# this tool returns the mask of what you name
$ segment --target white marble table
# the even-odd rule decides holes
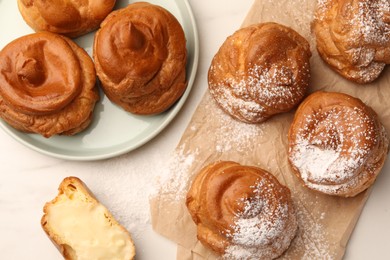
[[[117,158],[102,161],[82,162],[60,160],[43,155],[24,146],[0,130],[0,259],[63,259],[41,229],[40,220],[44,203],[55,196],[58,185],[65,176],[77,176],[87,183],[101,201],[118,217],[129,230],[136,233],[134,238],[137,248],[137,260],[161,259],[175,259],[176,247],[173,243],[151,231],[149,216],[142,219],[133,219],[126,217],[127,211],[139,210],[139,203],[147,200],[139,200],[132,210],[131,202],[127,208],[114,204],[124,200],[129,196],[142,194],[142,190],[137,191],[137,186],[132,183],[133,179],[156,175],[154,164],[158,165],[158,160],[166,160],[177,144],[207,86],[206,75],[212,57],[226,37],[239,28],[252,3],[252,0],[189,0],[197,22],[200,40],[200,57],[197,78],[189,98],[180,113],[166,129],[150,142],[134,151]],[[361,216],[350,241],[345,259],[390,259],[390,240],[388,236],[390,232],[390,169],[388,165],[379,178]],[[148,213],[148,206],[146,202],[142,207],[143,214],[138,214],[138,218]],[[8,24],[0,24],[1,29],[12,26],[12,21]],[[113,200],[112,196],[122,196],[123,198]],[[0,42],[2,48],[5,43],[4,37]],[[127,193],[125,185],[131,183]],[[0,0],[0,9],[5,1]]]

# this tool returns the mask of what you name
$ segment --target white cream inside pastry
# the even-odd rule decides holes
[[[133,259],[135,252],[133,243],[128,233],[123,227],[118,224],[107,209],[86,193],[87,190],[72,183],[68,183],[62,190],[53,202],[46,204],[46,212],[43,223],[44,228],[50,231],[50,236],[60,248],[66,259],[89,260],[107,259],[114,260],[126,260]]]

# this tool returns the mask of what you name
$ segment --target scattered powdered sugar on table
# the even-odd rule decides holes
[[[145,160],[142,167],[135,168],[131,166],[131,158],[125,160],[121,157],[111,159],[100,164],[93,173],[95,177],[89,181],[91,189],[99,199],[110,211],[115,217],[131,234],[136,239],[142,237],[143,231],[151,224],[149,209],[149,195],[154,191],[153,182],[159,168],[157,164],[160,161],[155,154],[152,158],[142,159]],[[146,163],[147,159],[154,163]]]
[[[295,205],[298,223],[298,233],[292,242],[291,245],[292,248],[305,248],[305,250],[299,250],[305,253],[298,259],[303,260],[309,260],[318,259],[331,260],[336,258],[331,252],[331,248],[328,240],[328,235],[326,230],[324,226],[320,223],[318,219],[314,219],[310,212],[300,203],[296,203]],[[321,217],[323,217],[325,213],[321,213]],[[287,257],[285,259],[292,259],[294,258]]]
[[[195,160],[195,156],[200,152],[197,150],[190,152],[186,152],[183,145],[175,150],[173,154],[169,159],[167,165],[160,169],[157,177],[154,181],[154,186],[155,188],[151,194],[152,197],[159,194],[173,201],[179,201],[185,198],[187,190],[189,183],[189,179],[191,175],[189,171]]]
[[[241,122],[235,119],[228,115],[218,107],[214,111],[212,116],[215,121],[217,125],[214,130],[215,142],[215,147],[216,151],[221,153],[226,152],[233,150],[240,152],[242,152],[247,149],[248,145],[253,141],[255,137],[261,134],[262,125],[249,124]]]
[[[188,172],[189,168],[193,164],[196,153],[185,153],[183,147],[175,151],[170,155],[157,154],[153,153],[144,159],[142,167],[138,168],[131,167],[131,162],[119,158],[115,158],[102,164],[93,174],[98,177],[90,181],[91,190],[94,190],[96,195],[99,199],[110,211],[115,217],[132,235],[136,239],[142,237],[143,232],[150,225],[151,221],[149,206],[149,202],[150,198],[160,193],[165,195],[169,194],[171,200],[179,200],[185,197],[189,175]],[[115,174],[107,174],[107,172],[113,172],[115,168]]]

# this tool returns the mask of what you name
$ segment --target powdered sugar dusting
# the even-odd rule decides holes
[[[98,176],[98,178],[94,178],[87,182],[91,189],[103,204],[107,206],[110,211],[115,217],[131,234],[136,240],[141,238],[149,227],[151,223],[149,207],[149,200],[161,193],[172,201],[177,201],[183,199],[186,194],[189,181],[189,170],[196,161],[197,150],[190,152],[185,151],[185,146],[180,146],[171,154],[165,154],[153,153],[142,159],[142,167],[129,169],[129,164],[131,164],[131,159],[115,158],[102,163],[98,170],[94,171],[94,176]],[[107,172],[113,172],[114,169],[115,174],[107,174]],[[119,183],[124,185],[117,185]]]
[[[372,120],[358,107],[341,110],[337,108],[331,109],[327,111],[318,111],[314,114],[305,116],[305,120],[304,127],[299,130],[293,144],[290,148],[290,160],[294,166],[298,169],[301,177],[309,187],[325,192],[334,192],[346,190],[358,184],[358,175],[362,172],[361,168],[367,160],[375,143],[375,129]]]
[[[290,255],[284,258],[288,259],[296,259],[307,260],[320,259],[329,260],[336,259],[336,256],[332,254],[331,246],[328,241],[328,234],[325,227],[322,225],[318,219],[314,219],[311,214],[301,203],[297,203],[296,206],[298,225],[298,233],[296,237],[292,242],[291,247],[294,248],[304,248],[304,250],[299,250],[303,252],[303,255],[298,257]],[[323,212],[320,216],[324,216]]]
[[[149,196],[154,190],[153,182],[155,177],[156,164],[143,164],[148,166],[146,167],[129,168],[129,160],[124,160],[120,157],[103,162],[93,173],[94,177],[86,182],[89,188],[93,191],[96,196],[109,210],[115,217],[131,234],[135,240],[141,239],[144,232],[149,226],[151,222],[149,208],[144,206],[149,204]],[[158,158],[153,157],[149,157],[148,160],[158,162]],[[106,174],[108,173],[116,173],[114,174]]]
[[[361,47],[355,47],[349,51],[352,58],[352,62],[362,67],[369,66],[376,58],[377,52],[383,52],[383,49],[389,49],[390,37],[390,17],[386,22],[385,17],[390,15],[390,2],[387,0],[373,0],[368,1],[359,1],[358,4],[356,13],[350,21],[352,25],[357,25],[357,30],[353,32],[351,36],[358,39],[361,39],[359,43]],[[371,66],[371,72],[363,71],[359,72],[359,76],[367,78],[376,77],[383,69],[386,62],[378,60],[378,62],[374,62]],[[389,59],[386,63],[390,63]]]
[[[189,172],[191,168],[195,161],[195,157],[199,152],[196,148],[193,152],[185,151],[185,147],[182,146],[177,148],[165,166],[159,169],[159,174],[154,183],[155,189],[153,190],[157,193],[151,195],[152,197],[158,194],[162,195],[167,198],[173,201],[179,201],[185,198],[188,189],[189,179],[191,175]]]
[[[222,108],[231,115],[236,117],[241,120],[249,123],[255,121],[262,121],[266,119],[265,114],[266,111],[264,106],[253,97],[251,97],[249,91],[248,93],[249,88],[256,87],[253,84],[254,78],[250,76],[246,78],[242,75],[236,75],[238,76],[224,78],[221,82],[210,83],[209,88],[211,94]],[[210,69],[211,75],[216,70],[223,70],[220,67],[216,68],[213,64]]]
[[[249,64],[250,67],[246,73],[239,72],[233,76],[224,78],[221,82],[210,82],[210,92],[220,106],[230,114],[244,122],[253,123],[257,123],[263,121],[274,114],[287,111],[293,107],[303,96],[306,90],[305,84],[297,81],[296,75],[290,67],[276,64],[269,68],[255,64]],[[223,69],[219,66],[212,65],[210,69],[210,74],[218,73]],[[309,66],[307,63],[298,73],[309,75]]]
[[[364,40],[367,44],[385,44],[389,42],[390,36],[390,22],[389,18],[390,12],[390,2],[387,0],[371,0],[369,1],[359,1],[358,6],[358,12],[354,18],[351,22],[354,23],[358,23],[360,29],[359,34],[363,36]]]
[[[214,130],[215,142],[215,147],[216,151],[222,153],[234,150],[240,152],[247,150],[248,144],[250,144],[256,136],[260,135],[262,131],[262,126],[244,123],[238,121],[233,119],[229,116],[219,109],[215,109],[213,113],[213,117],[218,125]]]
[[[322,149],[316,146],[311,144],[305,140],[300,140],[297,145],[296,152],[299,156],[294,157],[294,163],[301,173],[302,177],[307,181],[308,178],[316,180],[321,181],[325,176],[329,178],[337,178],[337,174],[327,171],[330,166],[335,163],[340,156],[340,152],[332,150]]]
[[[344,15],[345,22],[352,28],[351,33],[365,44],[387,44],[390,39],[390,2],[387,0],[365,0],[344,2],[344,6],[338,6],[342,4],[332,0],[317,0],[317,8],[316,19],[322,20],[326,19],[327,12],[332,8],[336,7],[340,9],[343,8],[344,12],[340,12],[340,15]],[[355,38],[350,40],[356,40]]]
[[[331,7],[331,4],[333,0],[317,0],[317,7],[316,5],[317,11],[315,15],[315,18],[321,20],[323,20],[327,10],[328,9]]]
[[[276,202],[268,196],[260,193],[272,193],[272,189],[277,188],[272,184],[266,183],[260,181],[253,187],[255,196],[250,201],[241,199],[244,206],[243,211],[237,214],[237,219],[234,224],[232,233],[226,235],[231,238],[233,243],[225,250],[224,259],[235,259],[239,260],[250,259],[270,259],[276,257],[286,250],[295,234],[296,228],[295,217],[292,213],[293,211],[289,206],[288,201],[280,202]],[[294,224],[290,226],[289,222]]]
[[[328,35],[342,54],[342,57],[348,61],[348,65],[355,68],[348,70],[349,77],[356,78],[363,82],[369,82],[375,79],[382,71],[386,64],[390,63],[389,57],[386,53],[390,52],[390,1],[386,0],[370,0],[350,1],[340,2],[332,0],[318,0],[317,5],[316,19],[324,26],[320,31],[329,31]],[[327,56],[328,61],[337,57],[334,54]],[[340,70],[346,69],[339,65],[334,65]],[[328,41],[326,37],[321,40]]]

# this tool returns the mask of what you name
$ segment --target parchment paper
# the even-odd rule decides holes
[[[366,191],[353,198],[339,198],[320,194],[309,190],[301,185],[291,171],[287,159],[287,133],[295,111],[276,116],[262,124],[250,125],[238,122],[223,113],[215,103],[207,91],[198,107],[177,148],[176,153],[181,155],[181,160],[177,161],[187,167],[178,167],[180,174],[173,174],[171,182],[182,181],[181,188],[162,189],[151,201],[152,224],[155,231],[178,243],[177,259],[216,259],[215,255],[200,244],[196,237],[196,228],[184,204],[185,194],[194,176],[204,165],[219,160],[231,160],[247,165],[254,165],[265,169],[274,174],[280,182],[288,186],[291,190],[299,221],[299,230],[290,247],[280,259],[342,259],[347,243],[370,191]],[[310,92],[321,90],[343,92],[359,98],[375,110],[389,133],[390,125],[390,68],[385,69],[380,78],[370,85],[358,85],[344,79],[327,67],[319,57],[315,47],[314,35],[310,31],[316,0],[256,0],[243,23],[242,27],[259,22],[273,21],[292,27],[310,42],[312,51]]]

